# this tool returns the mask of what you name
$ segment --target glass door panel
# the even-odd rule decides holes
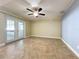
[[[20,39],[24,38],[24,22],[23,21],[19,21],[18,24],[18,39]]]
[[[7,34],[6,32],[7,36],[7,42],[9,42],[14,41],[15,37],[15,21],[13,20],[7,20],[6,25],[6,30]]]

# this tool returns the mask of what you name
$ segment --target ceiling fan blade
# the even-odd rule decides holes
[[[33,13],[29,14],[27,15],[33,15]]]
[[[42,8],[40,8],[39,7],[38,12],[42,11]]]
[[[42,13],[41,13],[38,14],[44,16],[46,15]]]
[[[27,8],[27,10],[33,12],[31,9]]]

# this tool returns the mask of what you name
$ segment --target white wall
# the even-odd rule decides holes
[[[42,20],[32,21],[31,24],[31,36],[41,37],[52,38],[58,38],[59,40],[60,36],[60,23],[59,19],[57,20],[58,19],[54,20]]]
[[[30,23],[31,25],[30,21],[26,21],[26,37],[30,37],[31,26]]]
[[[0,44],[2,44],[6,41],[4,40],[5,38],[5,21],[4,14],[0,13]]]
[[[77,2],[76,1],[74,6],[73,4],[73,7],[69,10],[71,11],[67,13],[62,20],[62,37],[64,40],[65,41],[70,45],[75,52],[79,55],[79,0]]]

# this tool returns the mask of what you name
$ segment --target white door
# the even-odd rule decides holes
[[[15,40],[15,21],[13,20],[7,19],[6,24],[6,34],[7,42],[11,42]]]

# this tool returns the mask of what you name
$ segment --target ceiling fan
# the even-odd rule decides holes
[[[33,12],[27,15],[35,15],[33,16],[38,17],[40,15],[45,16],[45,14],[44,13],[40,13],[42,10],[42,8],[34,7],[32,9],[26,8],[28,11]]]

